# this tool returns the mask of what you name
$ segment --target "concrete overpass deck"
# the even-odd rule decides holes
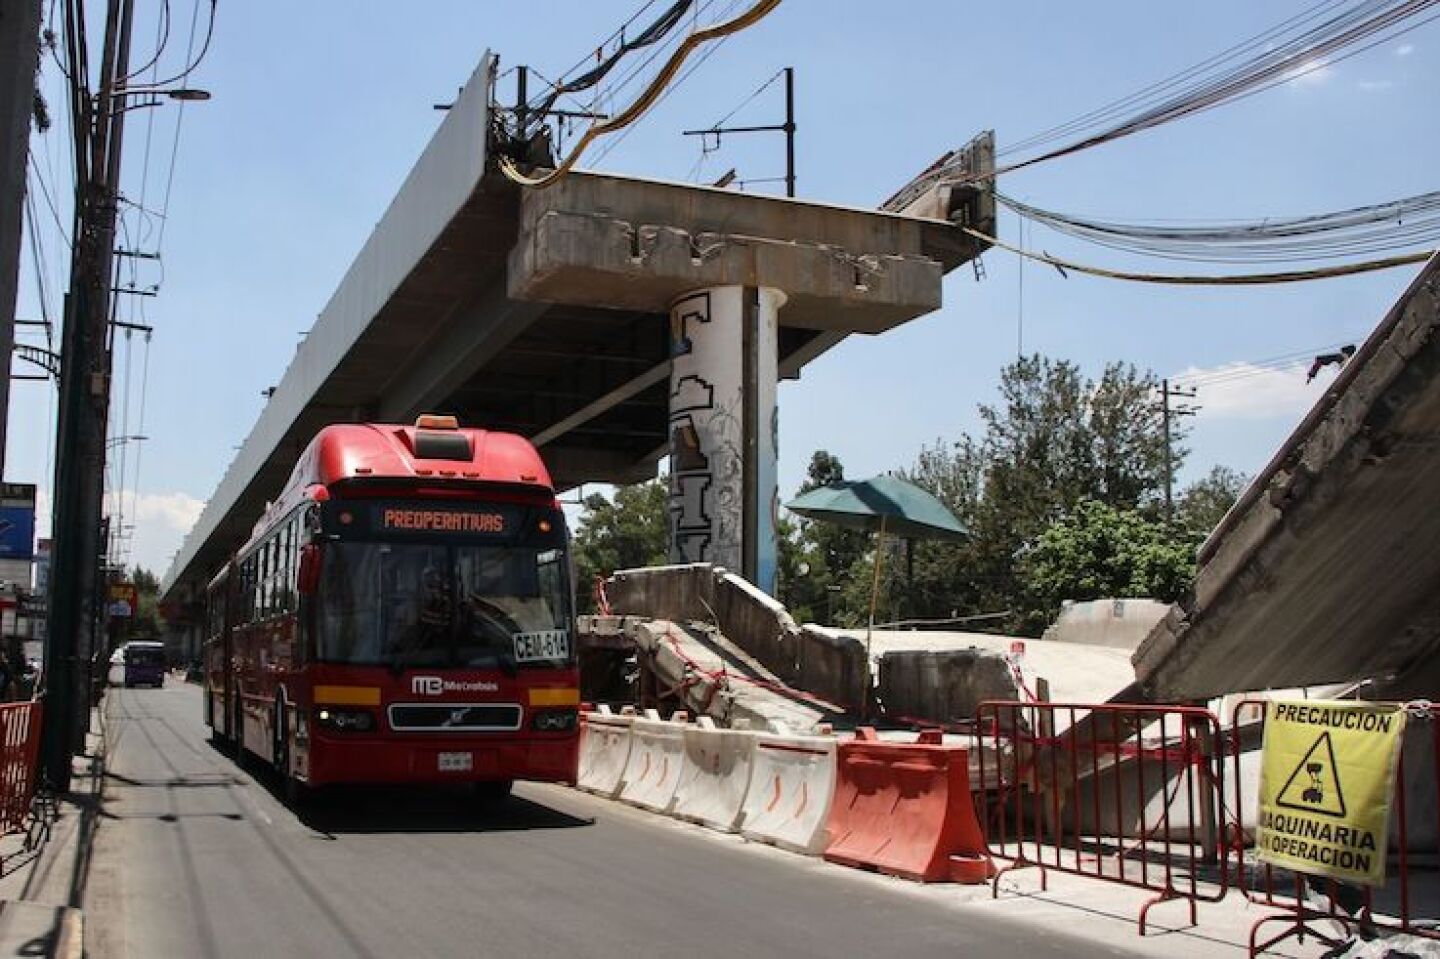
[[[495,59],[486,55],[314,324],[163,580],[165,597],[172,605],[196,601],[206,579],[245,538],[310,438],[325,424],[343,421],[410,421],[422,410],[455,413],[465,422],[532,437],[562,489],[584,482],[628,482],[654,475],[655,464],[667,448],[671,301],[685,292],[726,283],[779,287],[789,298],[778,319],[779,376],[789,377],[851,332],[875,333],[939,308],[941,275],[978,253],[976,244],[947,221],[591,173],[574,173],[550,189],[524,191],[496,172],[497,128],[490,108]]]
[[[1165,702],[1205,699],[1234,691],[1304,686],[1374,677],[1388,696],[1434,695],[1440,675],[1434,654],[1440,644],[1440,511],[1435,508],[1440,474],[1440,258],[1431,259],[1298,428],[1254,480],[1200,550],[1194,596],[1159,623],[1134,654],[1135,672],[1148,697]]]

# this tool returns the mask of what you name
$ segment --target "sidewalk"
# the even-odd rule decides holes
[[[36,802],[42,818],[35,831],[39,846],[26,853],[24,834],[0,838],[0,858],[4,874],[0,876],[0,958],[45,956],[60,959],[82,959],[84,915],[80,907],[89,877],[94,830],[99,818],[104,775],[104,739],[98,731],[87,736],[87,753],[74,759],[70,792],[47,803]],[[92,729],[100,730],[102,719],[97,710],[92,716]]]

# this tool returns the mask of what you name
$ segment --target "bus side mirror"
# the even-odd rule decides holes
[[[320,546],[313,544],[301,546],[297,583],[297,591],[303,595],[313,594],[318,586],[321,568],[321,557]]]

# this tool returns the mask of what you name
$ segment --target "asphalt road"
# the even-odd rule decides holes
[[[111,689],[106,698],[107,777],[83,899],[88,957],[452,957],[502,956],[760,959],[770,957],[1086,956],[1120,954],[1061,931],[956,909],[942,890],[922,888],[723,837],[557,786],[519,785],[511,800],[486,812],[467,793],[355,790],[330,796],[300,819],[275,797],[273,783],[242,770],[208,743],[197,688],[174,684],[160,690]]]

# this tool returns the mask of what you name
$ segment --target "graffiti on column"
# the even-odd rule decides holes
[[[701,363],[716,364],[717,358],[713,349],[707,357],[695,356],[695,337],[711,320],[710,293],[700,293],[676,304],[671,313],[673,374],[670,404],[671,468],[672,560],[683,562],[714,562],[732,566],[739,563],[743,510],[739,494],[742,438],[737,377],[732,396],[724,396],[727,384],[715,384],[715,371]]]

